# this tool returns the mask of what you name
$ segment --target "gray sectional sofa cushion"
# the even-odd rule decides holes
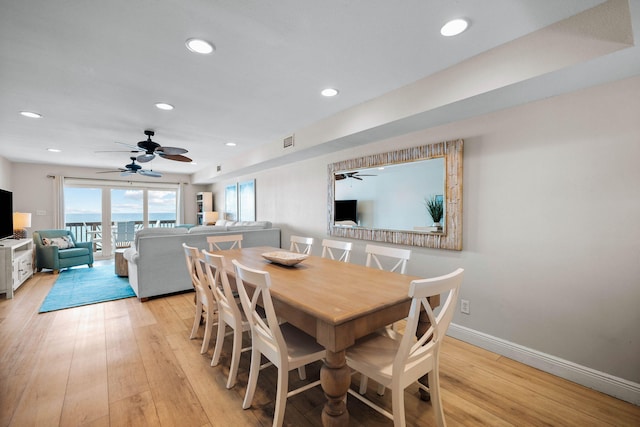
[[[271,223],[262,224],[253,224],[214,226],[197,226],[189,229],[183,228],[155,228],[139,230],[136,234],[134,246],[125,250],[124,256],[128,263],[129,282],[138,298],[143,299],[155,296],[193,289],[187,269],[182,243],[202,249],[209,249],[205,238],[209,235],[222,235],[243,234],[242,247],[268,246],[280,248],[280,228],[271,228]],[[243,229],[233,227],[249,227]]]

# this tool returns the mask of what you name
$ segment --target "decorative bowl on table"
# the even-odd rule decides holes
[[[287,266],[293,266],[301,262],[306,259],[309,255],[286,251],[275,251],[273,252],[267,252],[262,254],[262,258],[263,257],[271,262]]]

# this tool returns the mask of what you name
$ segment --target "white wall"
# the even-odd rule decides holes
[[[5,190],[12,191],[11,168],[11,163],[4,157],[0,156],[0,188]]]
[[[404,136],[241,177],[237,180],[256,178],[258,220],[270,220],[283,228],[283,247],[291,234],[309,235],[318,238],[314,253],[319,254],[319,239],[326,237],[327,164],[372,153],[458,138],[464,138],[464,219],[463,248],[462,252],[414,248],[407,273],[422,276],[440,275],[462,266],[466,271],[461,297],[470,301],[471,315],[456,314],[455,324],[613,376],[640,384],[640,205],[640,96],[640,78],[635,78]],[[364,241],[356,241],[352,262],[364,263]],[[235,180],[215,184],[216,200],[224,200],[224,185]]]

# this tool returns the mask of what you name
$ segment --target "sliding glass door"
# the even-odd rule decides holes
[[[171,227],[175,225],[177,220],[177,190],[153,190],[149,189],[147,193],[148,195],[148,217],[149,227]]]
[[[145,227],[175,227],[178,216],[178,184],[132,183],[120,183],[116,181],[103,181],[79,179],[66,179],[64,195],[65,217],[66,228],[72,231],[78,241],[94,241],[95,258],[106,258],[111,257],[115,249],[130,246],[134,239],[135,231]]]
[[[111,188],[111,226],[112,244],[114,249],[130,247],[133,242],[135,231],[144,226],[144,189],[128,189]]]
[[[93,187],[64,187],[65,219],[66,228],[70,230],[74,235],[75,239],[80,242],[93,241],[93,248],[94,252],[102,253],[102,219],[103,215],[102,202],[102,189]]]

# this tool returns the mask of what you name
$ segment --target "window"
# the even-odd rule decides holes
[[[64,197],[65,227],[73,232],[77,241],[88,241],[92,238],[98,242],[93,246],[97,256],[109,257],[116,246],[122,246],[123,242],[115,242],[117,224],[125,222],[135,223],[135,229],[146,227],[175,227],[179,214],[178,198],[179,184],[135,183],[68,178],[65,180]]]

